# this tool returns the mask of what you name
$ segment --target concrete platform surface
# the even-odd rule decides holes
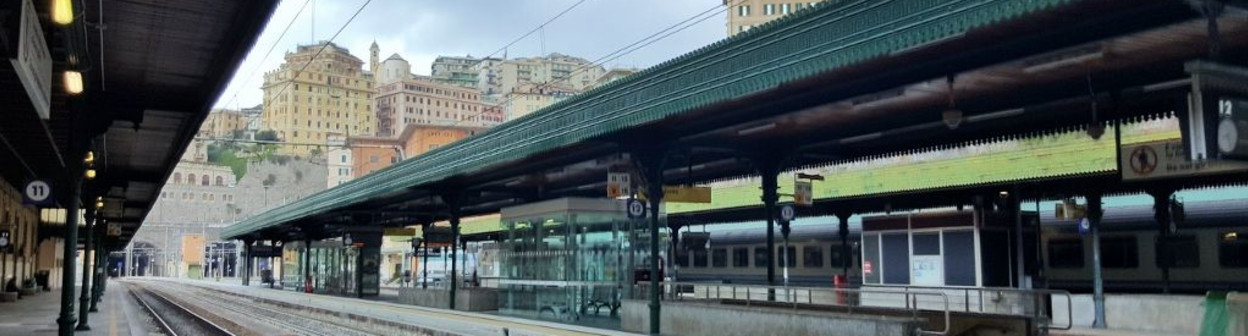
[[[1110,329],[1100,329],[1076,327],[1069,330],[1056,330],[1050,331],[1050,336],[1196,336],[1192,334],[1170,333],[1145,332],[1132,330]]]
[[[8,302],[0,303],[0,336],[37,335],[57,335],[56,320],[60,311],[60,289],[48,292],[40,292],[33,296],[27,296],[16,302]],[[114,282],[104,294],[97,306],[98,312],[90,313],[89,320],[90,331],[78,331],[74,335],[87,336],[132,336],[147,335],[148,323],[145,316],[125,290]],[[75,305],[78,303],[78,292],[75,288]],[[79,307],[75,307],[75,318]]]
[[[127,279],[142,281],[163,281],[204,287],[221,290],[237,294],[308,307],[358,315],[381,320],[410,324],[445,332],[449,334],[470,335],[504,335],[503,330],[507,330],[506,335],[516,336],[539,335],[640,335],[620,331],[479,313],[455,311],[399,304],[390,302],[270,289],[254,283],[250,286],[242,286],[236,279],[223,279],[219,281],[144,277]]]

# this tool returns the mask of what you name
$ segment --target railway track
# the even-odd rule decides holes
[[[201,316],[156,292],[137,286],[127,286],[131,294],[143,309],[147,311],[164,334],[172,336],[235,336],[232,332]]]
[[[263,304],[235,296],[218,293],[193,287],[170,287],[169,285],[152,282],[141,282],[141,286],[146,287],[155,292],[178,293],[178,297],[186,300],[199,308],[211,311],[246,317],[251,322],[239,321],[231,321],[237,325],[265,326],[274,330],[263,331],[259,330],[247,330],[251,334],[269,334],[273,332],[278,332],[284,335],[332,336],[373,336],[378,334],[360,330],[350,326],[345,326],[294,313],[267,307]]]

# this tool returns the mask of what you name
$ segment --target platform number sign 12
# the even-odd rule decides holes
[[[23,191],[24,203],[30,205],[38,205],[42,206],[46,205],[50,205],[52,198],[52,189],[50,184],[43,180],[34,180],[27,183]]]
[[[628,218],[633,219],[640,219],[645,218],[646,207],[643,201],[633,198],[629,198],[626,204],[626,209]]]

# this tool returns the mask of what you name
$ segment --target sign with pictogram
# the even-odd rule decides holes
[[[795,181],[793,198],[796,205],[805,206],[809,206],[813,205],[813,189],[811,181]]]
[[[1181,140],[1174,139],[1123,145],[1121,149],[1121,177],[1125,181],[1172,178],[1201,175],[1220,174],[1240,172],[1248,172],[1248,163],[1229,161],[1206,160],[1200,161],[1189,161],[1184,150],[1184,145]]]

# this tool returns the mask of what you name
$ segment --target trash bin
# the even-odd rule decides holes
[[[836,289],[836,303],[839,305],[843,305],[847,304],[846,299],[847,296],[845,291],[843,289],[847,287],[848,285],[847,277],[844,275],[834,275],[833,280],[834,286]]]
[[[48,270],[40,270],[35,272],[35,278],[37,287],[41,288],[45,291],[50,291],[49,282],[49,278],[50,274]]]

